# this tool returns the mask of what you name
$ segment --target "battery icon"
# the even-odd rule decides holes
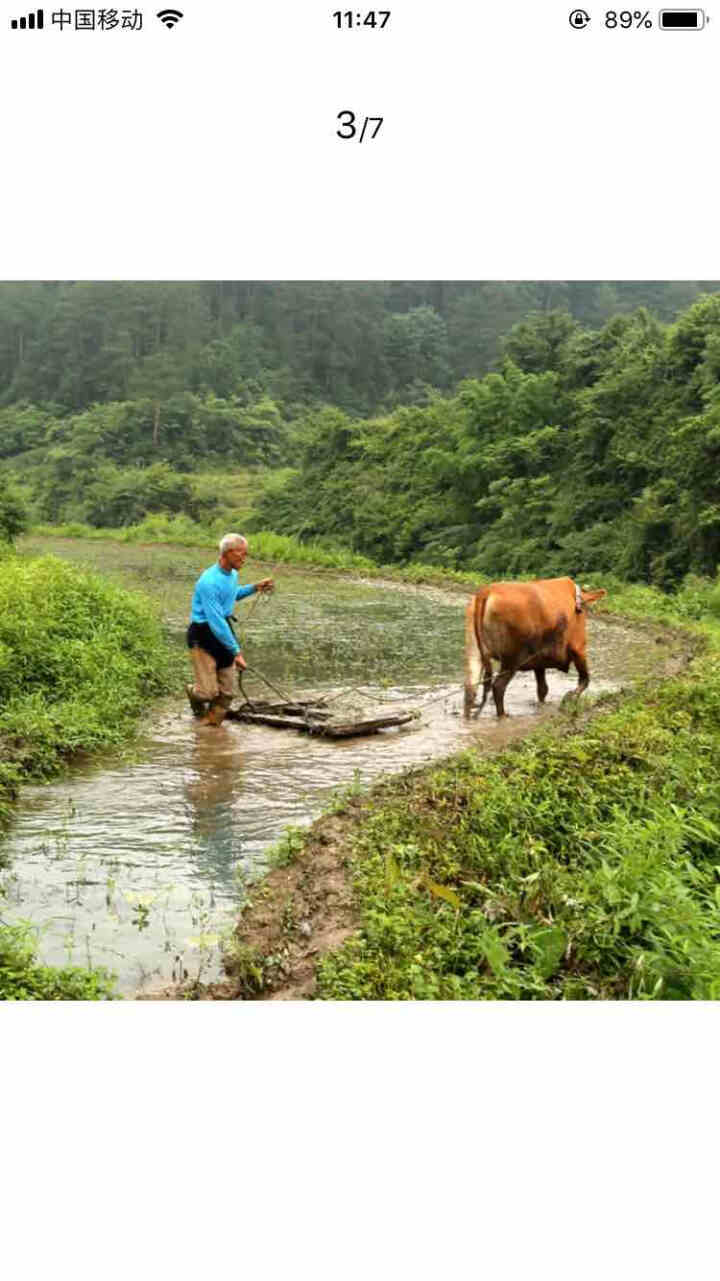
[[[659,11],[659,25],[662,30],[701,30],[705,24],[705,12],[701,9],[674,9]]]

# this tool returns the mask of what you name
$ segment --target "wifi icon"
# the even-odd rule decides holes
[[[174,9],[165,9],[158,12],[156,16],[168,29],[172,29],[180,20],[184,16],[181,11]]]

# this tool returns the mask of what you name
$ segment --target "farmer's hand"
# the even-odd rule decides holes
[[[246,669],[247,665],[245,660],[241,652],[237,652],[234,658],[234,663],[241,671]]]
[[[262,593],[274,591],[274,583],[272,578],[267,578],[262,580],[261,580],[255,584],[256,591]]]

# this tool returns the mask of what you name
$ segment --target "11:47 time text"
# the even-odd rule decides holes
[[[331,14],[339,29],[350,29],[364,27],[383,29],[388,24],[392,11],[371,10],[364,13],[355,11],[336,11]]]

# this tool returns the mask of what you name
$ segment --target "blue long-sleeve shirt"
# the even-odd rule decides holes
[[[196,583],[191,606],[191,622],[207,623],[218,640],[234,655],[239,652],[240,648],[226,620],[232,614],[235,601],[253,594],[256,590],[255,585],[237,586],[238,574],[235,569],[223,570],[217,562],[201,574]]]

